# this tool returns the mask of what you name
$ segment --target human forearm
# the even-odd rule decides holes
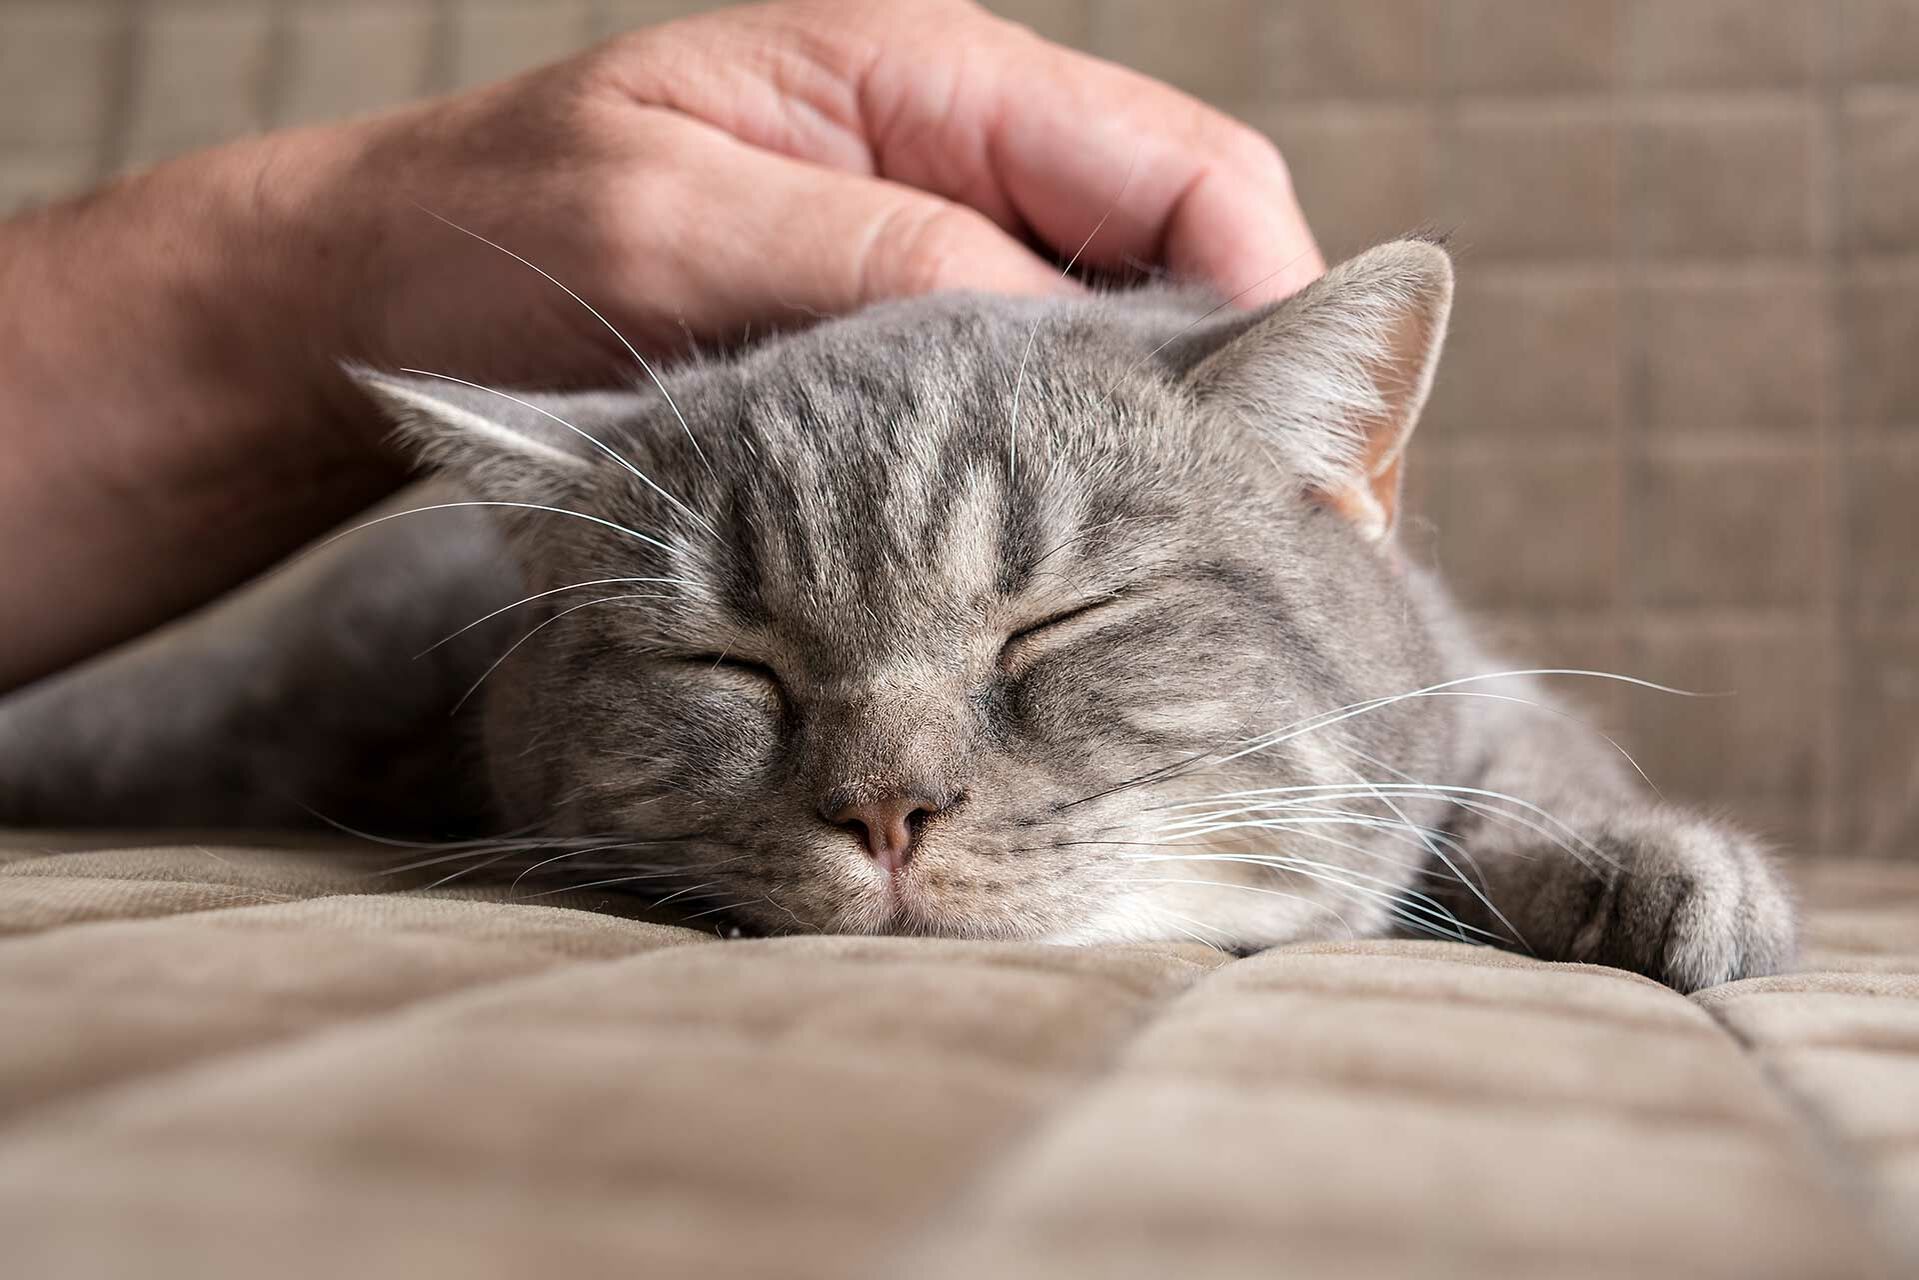
[[[256,571],[395,482],[398,468],[347,421],[352,409],[318,352],[343,341],[332,328],[342,308],[324,292],[350,272],[316,270],[296,254],[335,252],[327,241],[298,247],[298,222],[325,152],[290,135],[189,156],[72,202],[0,224],[0,573],[13,622],[0,633],[0,689],[19,684],[155,625]]]

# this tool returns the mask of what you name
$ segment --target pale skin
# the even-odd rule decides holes
[[[370,118],[268,135],[180,158],[76,200],[0,223],[0,665],[0,691],[84,658],[208,600],[394,488],[405,474],[370,408],[340,374],[339,361],[428,369],[498,386],[589,384],[642,375],[620,340],[560,288],[476,235],[526,258],[575,290],[651,360],[893,297],[952,287],[1031,293],[1073,288],[1058,266],[1078,250],[1085,266],[1153,265],[1257,305],[1290,294],[1324,270],[1279,154],[1254,132],[1162,84],[1046,42],[961,0],[792,0],[643,30],[511,81]]]

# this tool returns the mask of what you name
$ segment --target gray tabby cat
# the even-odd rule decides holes
[[[471,849],[648,888],[764,931],[888,932],[1077,942],[1188,938],[1242,951],[1298,939],[1411,932],[1498,943],[1548,958],[1623,966],[1687,990],[1781,968],[1793,953],[1793,916],[1777,875],[1753,840],[1724,824],[1650,798],[1610,742],[1558,710],[1530,676],[1496,674],[1433,579],[1404,559],[1393,538],[1403,451],[1431,384],[1453,292],[1450,259],[1436,245],[1405,240],[1364,253],[1290,301],[1247,315],[1171,290],[1054,301],[950,295],[880,306],[613,394],[510,396],[440,378],[363,375],[410,441],[461,493],[412,495],[412,506],[485,503],[376,523],[210,615],[17,697],[0,709],[0,819],[265,822],[317,811],[438,822],[455,809],[527,835]],[[474,751],[461,749],[446,710],[473,685]],[[423,659],[418,651],[489,613]]]

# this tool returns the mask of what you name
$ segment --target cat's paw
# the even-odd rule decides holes
[[[1589,837],[1593,849],[1615,868],[1595,878],[1593,894],[1571,937],[1567,958],[1634,970],[1687,993],[1736,979],[1778,972],[1791,963],[1795,946],[1794,914],[1784,883],[1757,841],[1732,828],[1683,811],[1665,808],[1615,820]]]

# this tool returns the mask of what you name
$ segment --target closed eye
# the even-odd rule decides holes
[[[1016,663],[1023,653],[1055,632],[1113,603],[1113,596],[1071,608],[1049,616],[1010,635],[1003,645],[1000,656],[1001,665],[1009,667]]]
[[[699,667],[711,672],[741,675],[757,679],[776,687],[780,685],[779,676],[770,666],[728,653],[718,652],[685,655],[680,658],[681,662],[690,667]]]

